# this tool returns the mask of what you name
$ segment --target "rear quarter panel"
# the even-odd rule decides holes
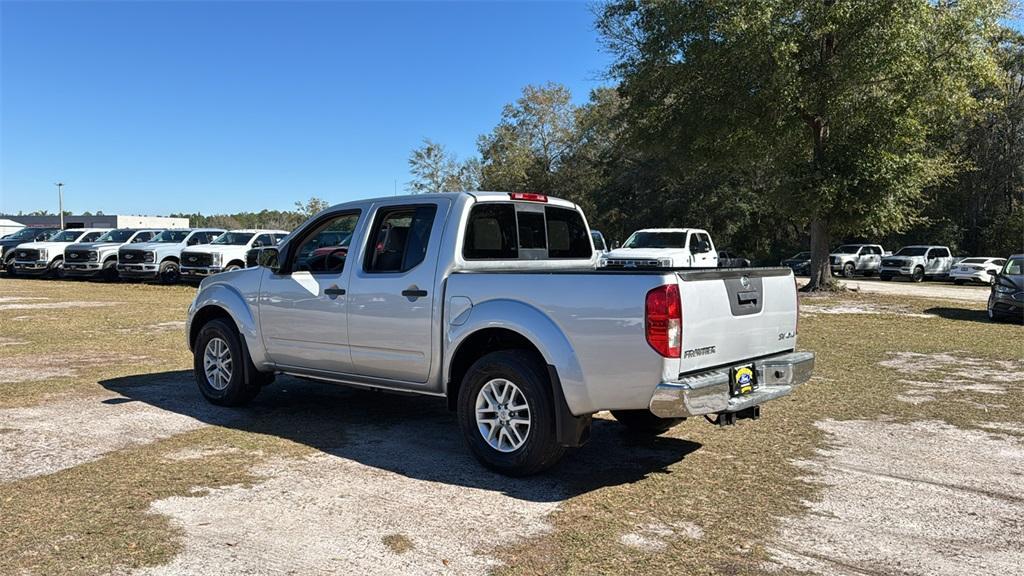
[[[654,388],[659,382],[676,376],[678,361],[666,361],[646,343],[644,320],[645,295],[651,288],[674,280],[671,274],[533,273],[456,273],[449,277],[446,292],[446,309],[456,305],[464,310],[463,298],[473,303],[466,316],[464,311],[457,326],[446,313],[444,327],[444,365],[448,367],[454,353],[465,338],[481,329],[499,327],[517,331],[535,344],[548,363],[556,367],[571,411],[578,415],[604,409],[646,408]]]

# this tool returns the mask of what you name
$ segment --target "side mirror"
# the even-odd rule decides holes
[[[988,275],[993,276],[997,276],[998,274],[998,270],[988,269],[987,272]]]
[[[259,267],[260,266],[269,268],[272,272],[276,273],[280,270],[279,257],[279,249],[275,247],[264,247],[259,249],[257,259]]]

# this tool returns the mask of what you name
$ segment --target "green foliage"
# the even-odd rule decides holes
[[[474,158],[460,164],[453,153],[448,152],[444,146],[429,139],[424,139],[422,146],[411,152],[408,162],[413,179],[407,184],[406,189],[413,194],[466,191],[479,189],[480,175],[480,161]]]

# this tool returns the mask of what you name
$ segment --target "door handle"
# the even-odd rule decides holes
[[[346,294],[346,290],[335,286],[328,288],[324,289],[324,294],[333,297],[341,296]]]
[[[413,298],[426,297],[428,293],[426,290],[416,289],[406,289],[401,292],[402,296]]]

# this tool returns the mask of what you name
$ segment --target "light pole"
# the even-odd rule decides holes
[[[63,189],[64,183],[63,182],[59,182],[54,184],[58,187],[59,204],[60,227],[62,231],[64,229],[63,200],[62,187]]]

